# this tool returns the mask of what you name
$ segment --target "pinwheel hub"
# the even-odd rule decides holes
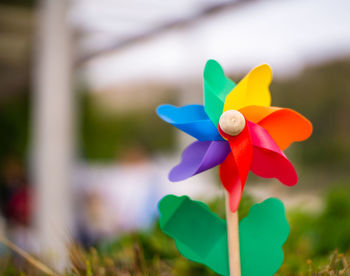
[[[246,122],[244,117],[241,112],[240,112],[236,110],[227,110],[222,114],[220,118],[219,123],[221,130],[227,134],[232,136],[236,136],[240,134],[243,130],[245,126]]]

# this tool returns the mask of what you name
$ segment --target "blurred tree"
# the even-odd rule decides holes
[[[15,97],[9,98],[0,102],[0,164],[3,163],[7,156],[15,156],[18,158],[23,160],[25,157],[27,152],[29,128],[29,99],[28,94],[23,94]]]
[[[103,108],[103,106],[97,105],[94,94],[86,93],[82,93],[80,98],[81,110],[81,119],[80,131],[82,155],[88,160],[93,161],[108,161],[115,160],[124,156],[126,150],[133,148],[137,148],[141,149],[148,154],[160,151],[168,151],[173,149],[175,144],[175,137],[173,129],[169,127],[156,116],[155,107],[150,109],[143,109],[135,111],[130,111],[122,113],[107,112]]]
[[[350,117],[350,80],[349,76],[350,68],[350,64],[349,60],[341,60],[318,66],[306,68],[301,74],[291,79],[280,81],[274,81],[271,86],[273,105],[287,107],[297,110],[310,119],[314,127],[314,132],[311,138],[296,147],[300,161],[313,166],[326,165],[330,168],[347,168],[350,163],[350,126],[348,120]]]
[[[17,6],[34,7],[37,2],[37,0],[0,0],[0,5],[6,5]]]

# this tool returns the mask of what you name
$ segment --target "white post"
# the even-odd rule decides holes
[[[74,158],[74,118],[73,114],[74,98],[71,79],[72,73],[71,42],[71,36],[67,20],[68,0],[42,0],[40,5],[35,67],[33,113],[34,119],[33,148],[33,182],[35,190],[34,207],[34,216],[39,243],[39,253],[44,261],[59,272],[64,271],[69,265],[68,245],[71,231],[71,192],[72,170]]]

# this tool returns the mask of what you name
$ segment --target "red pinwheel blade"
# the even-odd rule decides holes
[[[236,164],[232,154],[231,152],[226,158],[224,162],[220,165],[219,169],[219,173],[221,181],[222,184],[227,191],[229,196],[229,205],[232,212],[235,212],[238,208],[243,190],[243,186],[241,183],[238,172]]]
[[[222,184],[229,194],[229,202],[231,211],[234,212],[236,211],[239,205],[241,197],[246,181],[251,165],[253,157],[253,150],[252,143],[249,131],[248,124],[246,123],[245,127],[239,135],[235,136],[231,136],[225,133],[221,129],[219,124],[218,128],[220,133],[224,138],[228,140],[231,150],[231,152],[220,166],[220,170],[219,171]]]

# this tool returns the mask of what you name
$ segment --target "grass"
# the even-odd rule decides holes
[[[349,269],[350,259],[349,253],[350,213],[350,188],[336,188],[327,193],[325,199],[325,208],[319,213],[306,212],[301,209],[288,210],[287,216],[291,227],[290,236],[283,248],[285,255],[284,263],[276,275],[316,275],[350,275]],[[186,275],[217,275],[204,266],[187,260],[179,254],[172,239],[162,233],[157,224],[151,230],[146,232],[135,232],[86,250],[75,246],[72,250],[72,261],[74,269],[65,275],[82,275],[86,276],[95,275],[99,276],[110,275]],[[16,255],[0,258],[0,275],[46,275],[43,270]],[[239,210],[241,217],[245,216],[254,201],[251,197],[245,196]],[[223,200],[219,198],[209,204],[211,209],[223,217],[224,213]]]

